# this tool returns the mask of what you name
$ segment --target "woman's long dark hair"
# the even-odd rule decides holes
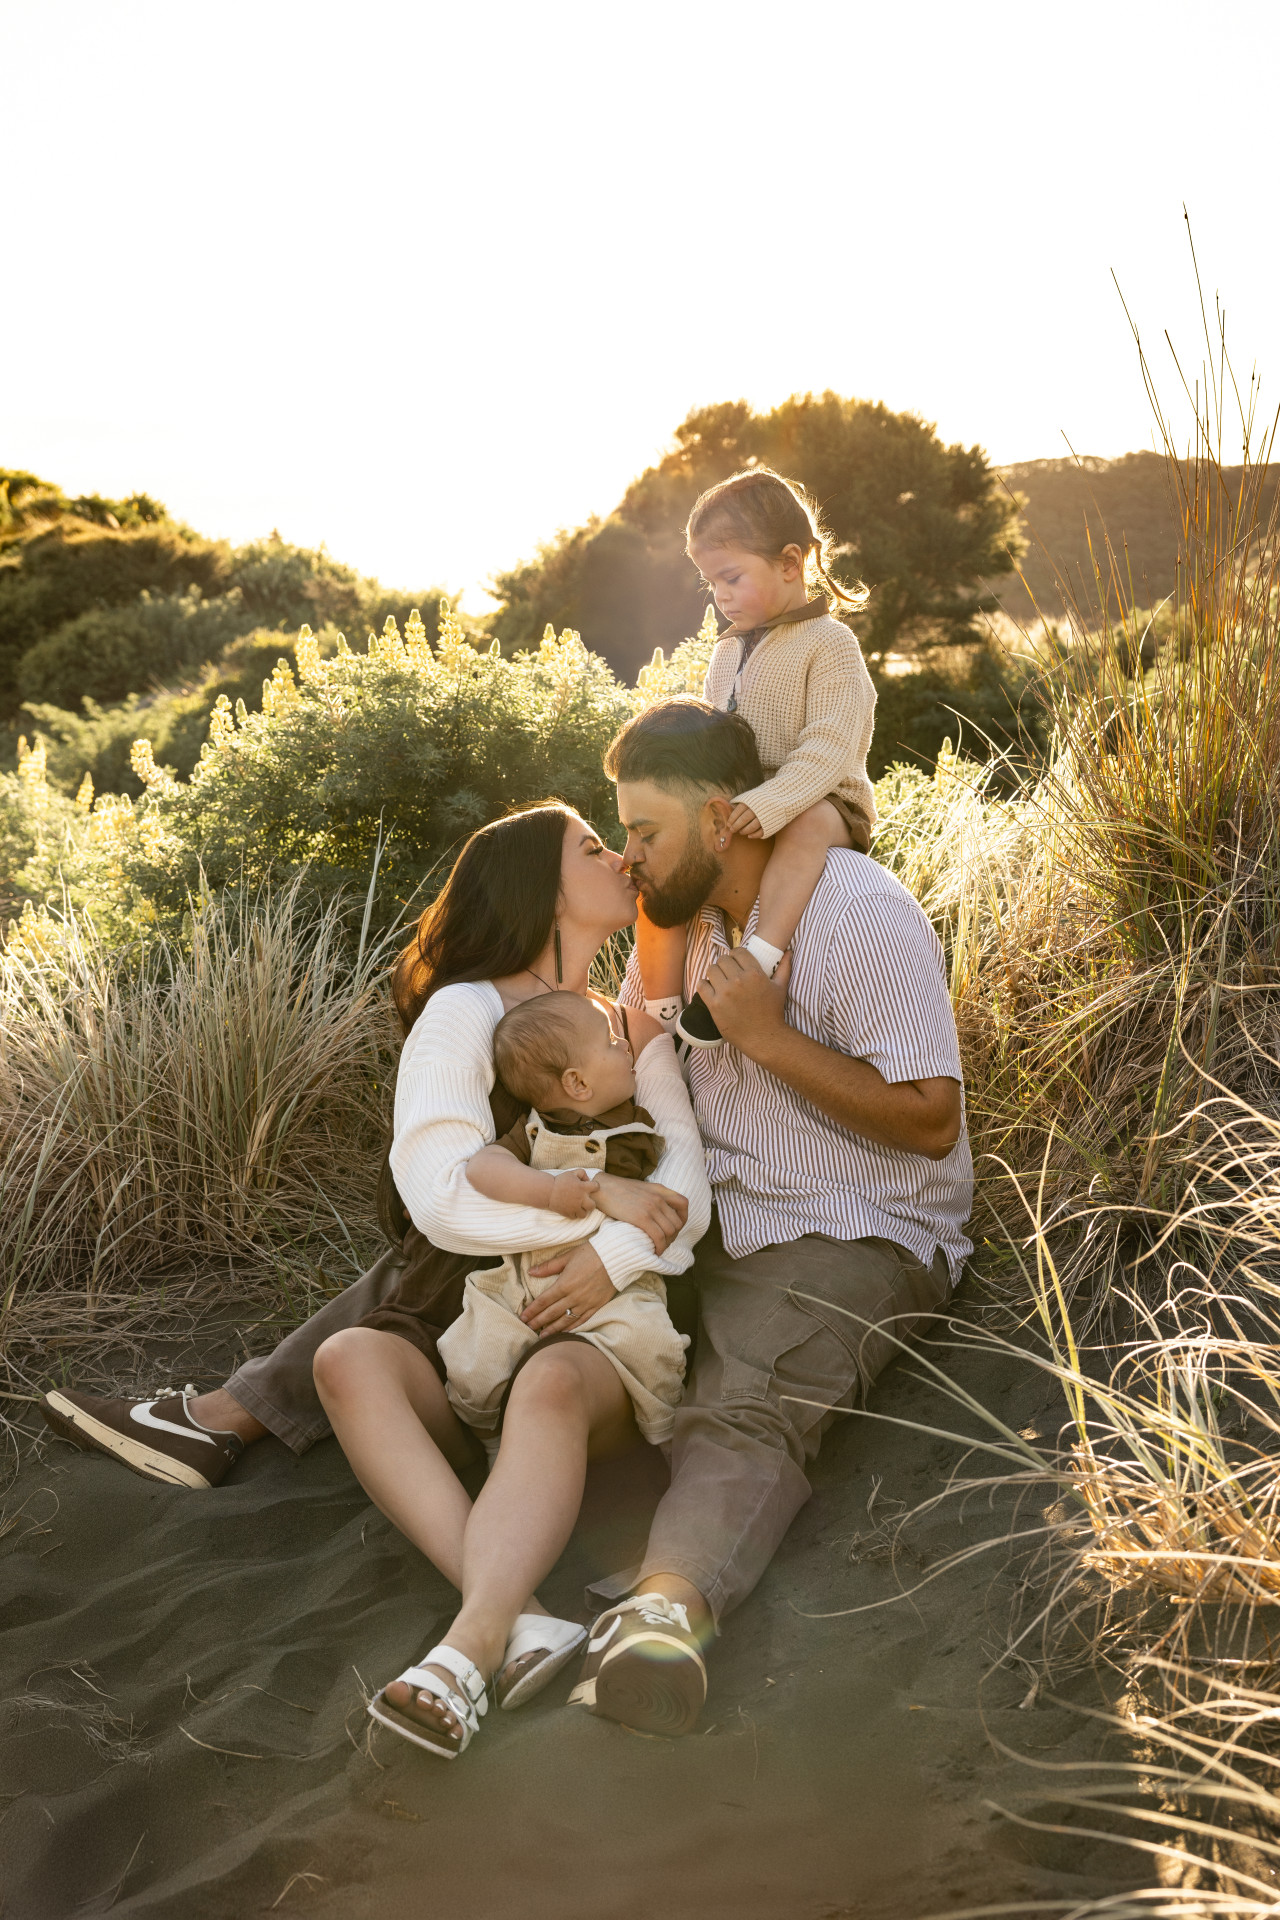
[[[503,977],[520,972],[538,958],[552,935],[559,897],[565,836],[572,812],[563,802],[553,800],[492,822],[473,834],[462,850],[441,892],[422,914],[414,936],[399,955],[391,974],[392,994],[406,1037],[432,995],[448,985]],[[378,1181],[377,1205],[380,1225],[391,1240],[399,1245],[411,1223],[393,1181],[388,1150]]]

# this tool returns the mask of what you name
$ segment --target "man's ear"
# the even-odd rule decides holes
[[[706,804],[707,827],[711,845],[716,852],[723,852],[727,846],[730,838],[729,818],[734,804],[727,796],[713,796]]]

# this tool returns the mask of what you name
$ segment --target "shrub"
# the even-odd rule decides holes
[[[1011,752],[1019,762],[1037,761],[1045,750],[1049,718],[1038,692],[1043,673],[1039,662],[1009,655],[992,639],[969,647],[936,650],[919,655],[906,671],[890,673],[881,665],[872,669],[877,693],[875,728],[867,767],[874,781],[896,761],[906,759],[923,766],[933,766],[946,740],[958,741],[967,757],[986,761],[993,753],[998,761]]]
[[[185,593],[195,586],[206,596],[220,595],[230,584],[230,551],[224,544],[209,542],[169,523],[126,531],[95,527],[71,519],[21,543],[0,566],[0,712],[13,712],[18,699],[18,664],[24,654],[54,630],[92,608],[123,606],[136,601],[144,589],[164,595]]]
[[[238,588],[207,601],[197,585],[180,594],[154,595],[146,589],[128,605],[92,608],[59,627],[24,653],[17,670],[17,684],[24,703],[39,702],[73,710],[85,697],[98,703],[117,702],[127,693],[189,671],[212,658],[245,627],[245,612]]]
[[[0,773],[0,937],[11,916],[26,902],[56,886],[56,872],[64,854],[72,855],[73,842],[84,833],[86,808],[78,808],[47,785],[44,744],[38,741],[30,750],[24,737],[18,742],[18,767],[16,773]]]
[[[277,632],[259,630],[233,639],[192,683],[145,696],[133,692],[116,705],[104,706],[87,697],[80,712],[40,702],[27,702],[25,709],[45,737],[49,778],[69,794],[77,791],[87,772],[96,791],[139,797],[145,790],[132,767],[132,748],[140,738],[150,742],[157,764],[184,779],[195,769],[208,733],[210,717],[220,698],[258,710],[263,688],[281,659],[295,667],[295,641]],[[339,636],[330,632],[319,637],[322,653],[333,653]]]
[[[411,616],[402,639],[392,620],[363,654],[341,645],[328,660],[305,628],[296,646],[297,675],[281,662],[264,692],[263,710],[253,715],[221,695],[202,756],[188,784],[178,784],[140,758],[148,792],[121,844],[120,862],[131,886],[171,916],[182,912],[189,891],[292,877],[305,866],[320,897],[367,882],[380,846],[379,917],[394,921],[464,836],[502,812],[557,793],[616,836],[612,792],[600,765],[604,747],[629,710],[629,695],[573,634],[546,637],[538,652],[504,660],[496,646],[480,653],[445,608],[438,646],[433,649],[421,621]]]

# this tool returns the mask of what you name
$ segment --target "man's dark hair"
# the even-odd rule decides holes
[[[664,789],[709,790],[731,795],[759,786],[765,778],[753,730],[740,714],[721,711],[691,696],[676,696],[648,707],[628,723],[610,744],[604,759],[605,773],[616,782],[650,781]]]

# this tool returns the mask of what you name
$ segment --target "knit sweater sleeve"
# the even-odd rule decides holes
[[[442,989],[428,1001],[402,1051],[397,1080],[391,1165],[397,1188],[416,1227],[438,1247],[459,1253],[502,1254],[558,1244],[577,1238],[585,1222],[568,1222],[551,1211],[490,1200],[471,1187],[464,1171],[469,1158],[496,1138],[488,1097],[495,1081],[491,1037],[502,1012],[500,997],[488,983],[463,983]]]
[[[470,1185],[465,1170],[470,1157],[496,1138],[488,1097],[494,1083],[491,1036],[503,1009],[496,991],[485,983],[462,983],[432,996],[405,1044],[397,1080],[391,1164],[397,1187],[415,1226],[438,1247],[463,1254],[503,1254],[546,1249],[597,1235],[597,1252],[617,1288],[645,1270],[681,1273],[693,1258],[689,1234],[697,1208],[690,1194],[690,1224],[660,1261],[647,1237],[621,1223],[606,1221],[598,1211],[574,1222],[548,1210],[489,1200]],[[673,1139],[653,1177],[675,1187],[674,1173],[685,1164],[679,1150],[680,1122],[662,1088],[646,1082],[644,1100],[665,1138],[671,1127]],[[645,1257],[637,1263],[637,1249],[628,1235],[643,1241]],[[698,1171],[705,1184],[699,1144]]]
[[[838,787],[850,768],[851,744],[861,740],[876,694],[855,636],[842,624],[833,622],[825,630],[808,666],[805,691],[805,721],[795,748],[771,779],[734,797],[754,812],[766,838],[774,836],[782,827]]]
[[[732,679],[741,650],[741,640],[735,639],[718,641],[711,653],[701,695],[703,701],[724,711],[732,683]]]
[[[682,1273],[692,1264],[694,1246],[707,1229],[710,1220],[711,1195],[702,1143],[670,1035],[664,1034],[650,1041],[637,1060],[637,1100],[652,1116],[665,1148],[651,1179],[684,1195],[689,1203],[687,1224],[661,1257],[655,1254],[652,1242],[643,1231],[624,1222],[605,1220],[592,1242],[615,1287],[620,1290],[646,1271],[672,1276]]]

